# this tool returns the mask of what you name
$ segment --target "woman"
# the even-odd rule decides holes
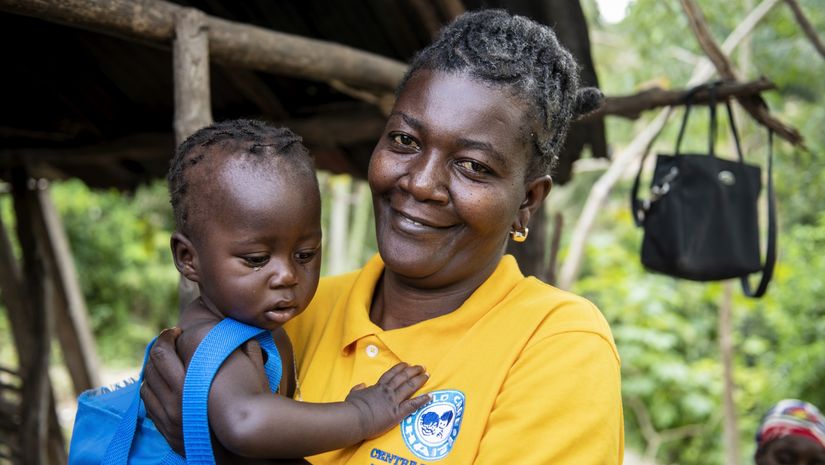
[[[756,434],[756,441],[755,464],[760,465],[825,465],[825,418],[815,405],[796,399],[784,399],[775,404],[763,418]]]
[[[342,400],[353,385],[374,382],[377,376],[399,360],[426,366],[430,377],[424,388],[434,399],[390,432],[354,447],[308,458],[309,462],[321,464],[391,463],[520,464],[621,464],[623,440],[619,360],[608,325],[599,311],[590,302],[522,275],[513,257],[503,255],[508,237],[520,242],[527,238],[529,220],[551,190],[551,172],[572,118],[597,107],[601,97],[596,89],[579,89],[577,65],[549,28],[502,11],[491,10],[464,14],[447,27],[438,39],[416,57],[402,83],[383,134],[373,151],[368,177],[373,196],[379,253],[359,271],[322,280],[311,306],[286,327],[296,352],[300,390],[305,401],[322,402]],[[156,373],[150,373],[144,390],[148,408],[168,437],[180,432],[177,396],[182,368],[174,355],[173,332],[166,332],[154,350]]]

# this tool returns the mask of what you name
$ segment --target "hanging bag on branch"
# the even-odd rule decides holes
[[[714,148],[717,128],[716,113],[716,87],[718,83],[697,86],[687,94],[685,111],[673,155],[658,154],[649,199],[643,201],[638,197],[638,193],[644,158],[641,162],[630,196],[635,223],[645,230],[641,251],[641,262],[649,270],[680,278],[698,281],[710,281],[740,278],[744,294],[751,297],[761,297],[765,292],[772,275],[776,254],[776,224],[772,177],[772,131],[768,132],[767,190],[768,204],[768,233],[766,259],[762,265],[759,241],[759,228],[757,203],[761,187],[761,171],[759,167],[744,162],[730,104],[725,102],[737,153],[737,161],[716,157]],[[710,113],[709,154],[680,153],[680,146],[694,97],[698,91],[707,91],[710,95],[709,107]],[[762,271],[762,278],[756,290],[751,290],[748,275]]]

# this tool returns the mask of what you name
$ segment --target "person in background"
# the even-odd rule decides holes
[[[763,418],[756,435],[757,448],[755,455],[755,461],[757,465],[825,465],[825,418],[815,405],[799,400],[793,399],[784,399],[773,406]]]
[[[389,431],[353,446],[306,458],[312,464],[615,465],[623,461],[623,420],[620,386],[620,361],[607,321],[592,302],[522,274],[514,258],[504,253],[507,241],[542,240],[528,237],[528,225],[552,187],[551,175],[571,121],[601,105],[600,91],[579,86],[579,67],[549,27],[499,9],[464,13],[445,28],[437,39],[413,59],[370,161],[368,179],[372,193],[379,253],[356,272],[323,278],[309,307],[285,326],[295,350],[304,401],[333,402],[344,400],[352,383],[374,384],[382,372],[402,360],[427,367],[430,401]],[[173,444],[180,435],[178,400],[183,370],[174,350],[174,332],[168,330],[155,346],[145,388],[147,409]]]

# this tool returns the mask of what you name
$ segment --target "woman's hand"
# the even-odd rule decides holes
[[[184,364],[175,350],[176,339],[183,331],[179,328],[172,328],[162,331],[151,349],[150,355],[144,370],[144,379],[141,389],[141,396],[145,404],[148,415],[176,453],[184,455],[182,424],[182,392],[185,376]]]
[[[172,328],[162,331],[152,348],[145,368],[143,385],[141,387],[141,395],[150,418],[175,452],[182,456],[185,456],[182,426],[182,394],[185,377],[185,369],[184,364],[176,350],[176,341],[183,331],[179,328]],[[262,378],[253,382],[261,383],[264,387],[268,385],[264,373],[262,352],[258,343],[254,338],[241,346],[244,353],[259,369],[255,371],[261,374]]]

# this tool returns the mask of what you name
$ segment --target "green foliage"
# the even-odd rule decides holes
[[[172,227],[171,212],[164,183],[160,182],[138,189],[134,194],[126,195],[116,191],[91,191],[79,181],[69,181],[53,185],[52,195],[63,220],[72,247],[81,284],[88,306],[92,328],[98,342],[101,358],[105,361],[118,360],[134,364],[143,346],[164,327],[172,326],[177,320],[177,272],[172,263],[169,248],[169,237]]]

